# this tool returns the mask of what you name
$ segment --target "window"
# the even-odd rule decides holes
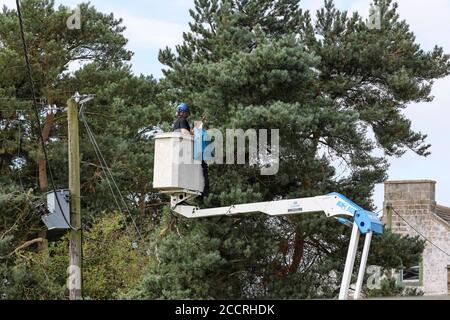
[[[412,266],[414,267],[403,269],[401,271],[401,281],[404,282],[408,283],[411,282],[419,282],[420,280],[420,266]]]

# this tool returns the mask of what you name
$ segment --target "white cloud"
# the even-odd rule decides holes
[[[0,0],[0,8],[4,8],[3,7],[5,4],[9,9],[16,8],[16,5],[15,0]]]
[[[411,104],[405,111],[405,115],[411,120],[413,129],[428,135],[427,143],[432,144],[432,155],[426,158],[422,157],[410,152],[400,158],[390,158],[389,179],[433,179],[437,181],[436,192],[437,202],[450,206],[450,142],[450,132],[448,124],[450,117],[450,77],[436,81],[432,92],[435,97],[434,101],[430,103]],[[429,1],[417,0],[396,0],[399,4],[398,11],[401,19],[406,21],[416,36],[416,40],[424,50],[431,50],[435,45],[442,46],[446,52],[450,53],[450,38],[448,34],[450,30],[450,0],[433,0]],[[335,0],[336,7],[341,10],[347,10],[351,12],[357,11],[362,17],[367,18],[371,2],[370,0]],[[322,7],[324,1],[306,0],[301,3],[304,8],[310,9],[314,15],[316,9]],[[375,190],[374,200],[378,208],[382,208],[383,196],[383,185],[378,185]]]
[[[155,19],[151,19],[134,15],[127,13],[126,7],[111,7],[108,11],[113,11],[117,17],[122,17],[127,28],[125,35],[129,40],[129,47],[133,49],[143,49],[154,48],[158,49],[166,46],[173,47],[177,44],[181,43],[182,39],[182,33],[188,30],[188,24],[181,24]],[[168,6],[178,6],[189,8],[193,2],[192,0],[172,0],[167,3]],[[8,8],[15,8],[15,0],[0,0],[0,7],[3,7],[4,3]],[[63,3],[70,6],[80,2],[76,0],[64,0],[57,3]],[[92,5],[103,5],[105,4],[93,1]]]
[[[448,36],[448,30],[450,30],[450,1],[446,0],[433,0],[429,1],[417,0],[395,0],[399,5],[398,10],[401,20],[405,20],[410,25],[411,29],[415,34],[419,42],[427,49],[431,49],[436,43],[450,51],[450,39]],[[371,1],[367,0],[353,0],[350,5],[349,12],[357,11],[361,16],[367,18],[369,11]],[[336,3],[342,3],[346,0],[337,0]]]
[[[125,37],[129,39],[129,47],[134,50],[139,49],[147,49],[151,48],[156,49],[163,48],[166,46],[172,47],[182,42],[182,36],[183,32],[188,30],[188,26],[174,23],[128,15],[121,15],[124,21],[123,23],[127,28],[125,32]]]
[[[406,109],[405,113],[412,121],[413,129],[429,134],[428,142],[433,145],[432,150],[433,154],[427,158],[420,157],[410,152],[400,159],[391,159],[392,166],[389,171],[390,179],[434,179],[438,181],[437,190],[437,201],[450,206],[450,176],[449,172],[450,154],[448,120],[450,116],[450,77],[436,82],[433,92],[435,99],[432,103],[413,104]],[[129,13],[129,3],[125,2],[117,7],[112,7],[110,2],[97,0],[92,3],[105,11],[114,12],[117,17],[123,17],[126,28],[125,35],[129,40],[128,48],[137,53],[132,60],[138,63],[134,67],[136,72],[153,73],[157,75],[161,66],[157,61],[157,50],[166,46],[172,47],[182,42],[182,32],[189,30],[187,9],[193,7],[193,0],[166,0],[157,13],[174,12],[173,23],[161,18],[146,18],[144,13]],[[399,4],[400,18],[406,20],[417,37],[417,40],[425,50],[429,50],[436,44],[444,47],[445,51],[450,52],[450,39],[448,35],[450,28],[450,0],[396,0]],[[341,10],[358,11],[362,17],[367,17],[371,0],[335,0],[336,7]],[[313,16],[317,9],[323,6],[323,0],[302,0],[301,6],[312,11]],[[381,184],[376,188],[375,197],[375,204],[381,208],[383,197],[383,188]],[[10,8],[15,8],[15,0],[0,0],[0,8],[5,4]],[[57,0],[57,2],[71,5],[80,1],[74,0]]]
[[[430,103],[411,104],[405,111],[406,116],[411,120],[413,129],[429,135],[427,141],[431,146],[432,155],[426,158],[420,157],[409,151],[404,157],[397,159],[391,159],[391,166],[389,173],[389,179],[433,179],[437,181],[436,192],[436,198],[438,202],[450,206],[450,175],[448,170],[450,161],[450,133],[448,122],[450,115],[450,77],[436,81],[432,92],[435,97],[434,101]],[[446,52],[450,53],[450,38],[448,34],[450,27],[450,2],[446,0],[434,0],[430,1],[416,0],[397,0],[399,4],[399,10],[400,18],[406,20],[415,34],[417,40],[425,50],[430,50],[435,45],[443,46]],[[381,209],[383,198],[383,188],[380,184],[376,189],[375,196],[375,202]]]
[[[434,0],[430,1],[416,0],[397,0],[399,4],[399,10],[401,18],[404,18],[411,26],[417,37],[417,40],[428,47],[430,47],[435,44],[438,44],[445,47],[450,52],[450,38],[447,36],[450,29],[450,1],[446,0]]]

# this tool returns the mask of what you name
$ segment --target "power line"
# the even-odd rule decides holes
[[[32,101],[35,99],[31,98],[27,98],[13,97],[0,97],[0,101],[1,100],[15,101],[13,100],[21,101]],[[71,96],[73,96],[73,92],[75,91],[71,91],[69,92],[68,92],[64,95],[52,95],[51,97],[55,99],[58,98],[62,99],[66,99]],[[40,100],[42,102],[48,102],[48,97],[37,97],[36,99]]]
[[[404,218],[391,206],[389,206],[394,212],[396,214],[409,226],[422,237],[428,242],[446,255],[449,256],[450,256],[450,254],[449,254],[441,248],[435,244],[419,231],[413,226]]]
[[[87,130],[89,131],[88,135],[92,137],[92,141],[94,145],[98,152],[100,164],[103,162],[102,169],[109,184],[114,197],[115,197],[114,192],[112,189],[111,184],[109,180],[111,180],[118,194],[120,199],[128,214],[132,222],[135,229],[142,241],[144,240],[140,231],[136,224],[136,223],[131,213],[115,180],[110,169],[107,164],[100,149],[90,128],[87,126]],[[119,204],[117,204],[119,209],[122,214],[124,214]],[[87,123],[84,118],[84,123],[87,125]],[[109,173],[109,178],[107,177]],[[117,199],[116,202],[117,203]],[[125,221],[126,224],[126,220]]]
[[[20,5],[20,0],[16,0],[16,6],[18,15],[20,30],[20,34],[22,42],[28,78],[31,87],[33,107],[37,123],[38,131],[42,149],[48,170],[51,184],[56,201],[61,213],[64,212],[60,203],[59,198],[57,194],[55,185],[51,166],[48,157],[42,130],[40,121],[39,110],[37,103],[37,100],[30,62],[29,60],[28,49],[26,42],[23,23],[22,15]],[[74,228],[66,218],[63,213],[63,217],[68,226],[74,231],[78,231],[78,229]]]
[[[33,106],[38,126],[38,132],[44,156],[48,170],[53,191],[60,211],[63,212],[59,199],[57,195],[53,176],[53,172],[49,161],[42,130],[40,120],[36,94],[28,52],[28,48],[26,44],[22,15],[20,5],[20,1],[16,0],[16,6],[19,20],[20,32],[24,52],[24,56],[29,82],[31,87],[32,95],[31,101],[33,102]],[[113,182],[130,217],[137,232],[142,240],[143,240],[142,234],[140,232],[123,197],[102,154],[89,127],[87,126],[87,122],[83,120],[90,135],[93,139],[93,146],[97,148],[98,154],[105,164],[107,170],[111,177]],[[64,220],[71,229],[77,232],[79,229],[74,228],[66,218],[64,214],[63,216]]]
[[[84,117],[84,113],[82,111],[81,115],[82,117],[82,121],[85,127],[89,137],[90,141],[93,146],[94,151],[100,163],[100,165],[106,180],[111,192],[117,207],[122,215],[125,226],[127,233],[129,233],[128,226],[126,219],[120,207],[119,203],[115,194],[107,173],[100,156],[99,151],[95,142],[94,143],[95,138],[91,133],[90,129]],[[130,239],[132,239],[131,235],[129,234]]]
[[[34,99],[32,98],[25,98],[9,97],[0,97],[0,100],[12,100],[27,101],[31,101]],[[41,99],[40,97],[39,99]]]
[[[95,136],[89,126],[85,117],[83,107],[80,111],[82,121],[86,129],[87,133],[95,152],[98,159],[100,163],[101,168],[104,174],[109,187],[119,211],[123,215],[126,228],[130,238],[133,242],[133,238],[128,230],[128,225],[126,221],[126,218],[122,210],[122,206],[124,208],[132,222],[133,226],[139,237],[143,241],[144,241],[143,237],[137,225],[121,192],[115,180],[111,170],[108,165],[102,153],[96,140]],[[122,204],[121,206],[114,191],[115,189]]]

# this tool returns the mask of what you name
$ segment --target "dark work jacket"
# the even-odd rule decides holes
[[[186,118],[182,117],[177,117],[173,124],[173,130],[174,132],[181,131],[181,129],[185,129],[189,131],[190,131],[190,126]]]

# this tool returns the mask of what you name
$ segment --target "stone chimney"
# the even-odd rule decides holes
[[[410,228],[400,217],[401,216],[409,222],[415,225],[420,232],[424,231],[425,227],[436,204],[435,197],[435,188],[436,182],[431,180],[401,180],[399,181],[386,181],[384,185],[384,213],[383,220],[387,228],[391,228],[393,232],[405,235],[411,231]],[[393,207],[393,210],[388,209]]]

